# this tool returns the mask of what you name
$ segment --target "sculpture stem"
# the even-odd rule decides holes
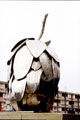
[[[42,27],[40,35],[38,39],[39,40],[40,40],[44,32],[45,25],[48,14],[45,14],[44,19],[42,23]]]

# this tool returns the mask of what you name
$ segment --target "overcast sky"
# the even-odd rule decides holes
[[[45,29],[44,34],[42,38],[43,41],[51,40],[51,44],[50,47],[54,49],[58,55],[59,57],[60,63],[61,69],[60,67],[61,75],[59,85],[59,90],[62,90],[76,93],[80,93],[80,46],[80,2],[72,1],[71,2],[65,1],[67,2],[59,1],[55,1],[51,2],[47,1],[32,1],[21,1],[17,2],[17,1],[12,2],[6,1],[8,2],[3,1],[5,2],[0,1],[0,80],[7,81],[7,67],[6,63],[8,59],[10,52],[11,48],[20,40],[27,37],[34,37],[37,39],[39,36],[41,30],[42,24],[43,19],[45,14],[47,13],[49,14],[47,20]]]

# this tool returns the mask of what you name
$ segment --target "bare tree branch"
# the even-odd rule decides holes
[[[39,40],[40,40],[44,32],[45,25],[48,14],[45,14],[44,19],[42,25],[42,27],[40,35],[38,39]]]

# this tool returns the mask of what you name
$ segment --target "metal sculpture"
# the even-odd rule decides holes
[[[47,19],[48,14],[46,14],[44,18],[43,24],[42,28],[41,33],[38,39],[36,40],[33,38],[27,38],[20,41],[12,48],[11,52],[12,54],[10,58],[7,63],[8,67],[8,82],[9,98],[11,102],[11,104],[16,111],[23,110],[21,111],[26,111],[43,112],[50,112],[51,108],[52,109],[54,98],[58,91],[58,84],[60,77],[60,65],[58,57],[56,53],[50,48],[48,46],[50,43],[50,41],[49,41],[45,43],[41,41],[40,40],[43,34],[45,25],[46,17]]]

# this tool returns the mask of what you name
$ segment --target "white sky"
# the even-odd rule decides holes
[[[67,1],[41,1],[29,1],[10,1],[12,2],[6,1],[8,2],[4,1],[5,2],[0,1],[0,80],[7,81],[7,68],[6,63],[8,59],[10,52],[11,48],[20,40],[27,37],[34,37],[37,39],[40,33],[42,25],[42,21],[44,17],[45,13],[47,13],[49,14],[47,20],[45,29],[44,34],[42,38],[43,41],[51,40],[52,41],[50,47],[51,47],[55,50],[59,57],[60,61],[61,69],[60,67],[61,72],[61,76],[59,84],[59,90],[62,90],[71,92],[80,93],[80,62],[79,64],[80,58],[80,45],[79,47],[80,41],[80,2],[72,1],[71,2]]]

